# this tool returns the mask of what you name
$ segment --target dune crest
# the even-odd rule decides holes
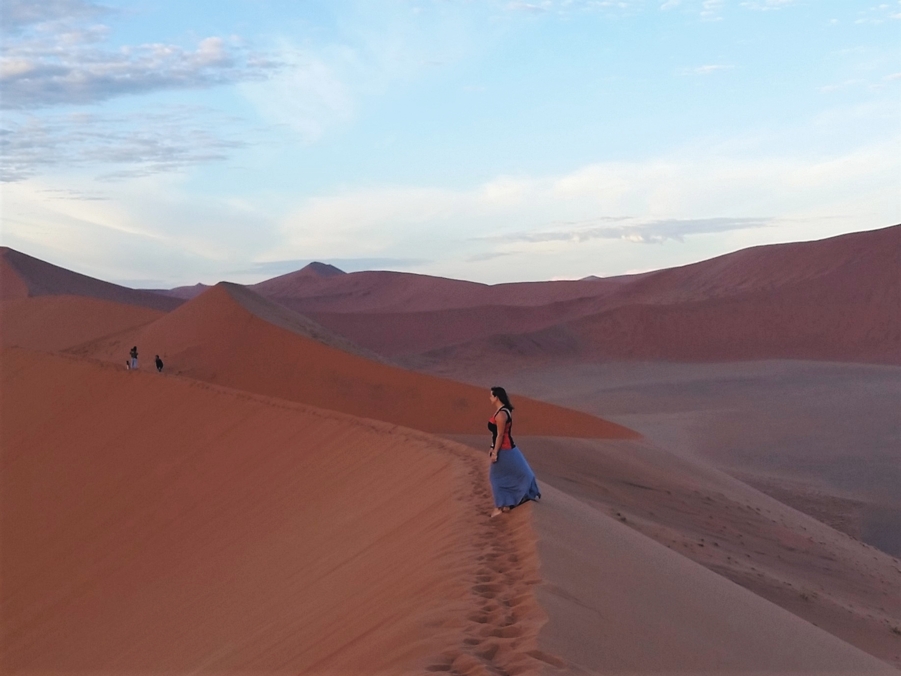
[[[1,584],[0,664],[4,673],[138,672],[407,674],[454,669],[461,673],[535,673],[548,657],[535,652],[535,638],[544,618],[531,593],[537,567],[527,508],[503,523],[488,519],[485,488],[473,479],[483,471],[483,459],[463,446],[391,425],[152,373],[131,373],[94,362],[11,349],[2,352],[2,452],[0,456],[0,525],[4,534]]]
[[[182,300],[147,291],[137,290],[97,279],[54,265],[7,247],[0,247],[0,282],[3,288],[3,299],[33,296],[54,296],[61,295],[84,296],[114,302],[136,305],[163,311],[168,311],[180,305]]]
[[[236,285],[220,284],[147,326],[75,348],[73,354],[117,362],[136,344],[143,355],[160,354],[168,371],[209,382],[398,424],[432,433],[469,433],[484,429],[490,412],[487,390],[398,368],[353,354],[317,339],[312,323],[285,310],[272,311],[271,303]],[[633,431],[590,415],[517,396],[518,430],[524,434],[626,438],[637,437]]]
[[[518,362],[595,362],[610,359],[657,359],[699,362],[783,358],[901,364],[901,225],[815,241],[754,247],[686,266],[609,279],[490,286],[397,273],[353,273],[335,281],[327,279],[301,285],[283,277],[254,286],[261,294],[305,314],[362,346],[420,368],[468,377],[507,361],[505,368],[515,368]]]

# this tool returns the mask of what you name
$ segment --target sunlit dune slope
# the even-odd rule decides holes
[[[556,360],[655,359],[677,361],[711,361],[786,358],[901,364],[901,225],[880,230],[846,235],[822,241],[757,247],[693,265],[641,275],[609,296],[580,301],[582,308],[567,307],[582,314],[551,325],[537,312],[532,330],[522,331],[497,322],[498,335],[477,337],[454,345],[424,339],[419,361],[425,365],[456,364],[470,374],[490,364],[506,362],[509,368],[519,360],[547,361]],[[362,326],[371,319],[363,317],[355,327],[352,319],[315,315],[318,320],[352,337],[365,336]],[[376,335],[380,345],[391,341],[384,328]],[[593,303],[596,308],[589,313],[583,310]],[[518,326],[527,318],[519,316]]]
[[[0,670],[4,673],[406,673],[462,644],[461,628],[472,604],[476,562],[471,481],[445,442],[393,426],[153,373],[138,373],[72,358],[8,349],[2,352],[2,450],[0,454],[0,525],[3,537],[0,589]]]
[[[0,247],[0,287],[3,299],[20,298],[31,296],[63,295],[84,296],[109,301],[146,307],[164,311],[170,310],[181,304],[183,300],[146,291],[136,290],[103,281],[62,268],[6,247]]]
[[[487,390],[400,369],[339,349],[340,343],[329,344],[328,333],[302,318],[288,318],[281,307],[279,316],[269,314],[264,299],[253,300],[253,292],[233,285],[221,284],[147,326],[77,348],[73,353],[113,361],[124,359],[130,346],[137,345],[143,355],[161,354],[168,370],[209,382],[394,423],[430,432],[465,433],[484,429],[486,417],[490,413]],[[630,438],[636,436],[631,430],[586,414],[520,397],[516,398],[518,431],[523,433],[586,437]],[[246,308],[258,309],[260,316]]]
[[[58,351],[151,322],[161,317],[165,313],[149,308],[77,296],[37,296],[39,297],[0,301],[0,344],[5,347],[15,346],[44,351]]]

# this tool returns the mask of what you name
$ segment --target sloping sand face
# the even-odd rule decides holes
[[[253,292],[241,288],[238,302],[230,285],[219,285],[148,326],[77,348],[75,354],[117,362],[125,357],[133,344],[143,355],[161,354],[167,370],[209,382],[394,423],[433,433],[470,433],[484,428],[490,411],[487,388],[479,388],[401,369],[338,349],[302,329],[302,321],[290,322],[285,310],[278,316],[251,312],[265,306],[266,300],[252,301]],[[636,432],[587,414],[520,397],[516,407],[523,415],[519,428],[524,433],[613,438],[636,438]]]
[[[602,674],[769,674],[783,676],[791,674],[840,674],[850,676],[899,673],[890,666],[661,545],[561,491],[548,487],[540,510],[535,510],[544,583],[538,590],[540,600],[550,617],[540,637],[541,646],[565,659],[572,668]]]
[[[651,583],[667,594],[677,592],[679,573],[654,554],[653,570],[642,571],[646,555],[639,550],[623,549],[619,581],[613,581],[603,562],[612,552],[591,552],[590,541],[605,549],[610,541],[611,521],[622,524],[676,556],[703,566],[710,577],[727,579],[865,652],[894,665],[901,665],[901,642],[895,630],[901,625],[901,562],[851,538],[707,465],[668,452],[644,440],[636,441],[522,437],[517,440],[539,478],[543,493],[550,486],[589,506],[596,515],[583,522],[584,530],[574,535],[566,520],[583,520],[567,506],[551,521],[545,518],[553,502],[543,500],[535,511],[538,536],[558,542],[552,550],[541,550],[542,576],[548,585],[567,589],[572,601],[593,595],[613,600],[625,584],[635,604],[624,608],[605,603],[593,608],[597,621],[591,624],[577,603],[555,619],[553,612],[546,632],[555,632],[554,625],[579,618],[581,636],[595,631],[594,648],[608,655],[618,652],[622,666],[651,668],[652,662],[641,660],[641,646],[657,646],[656,664],[672,669],[709,669],[718,664],[757,670],[776,663],[758,659],[757,635],[717,634],[703,624],[693,625],[676,611],[649,601],[640,590]],[[745,656],[730,662],[714,651],[663,648],[677,629],[661,629],[657,622],[644,623],[645,612],[678,619],[678,633],[690,629],[690,637],[678,639],[686,644],[702,641],[731,646],[729,652]],[[704,586],[697,582],[697,615],[720,616],[725,630],[736,623],[717,606],[706,608]],[[608,645],[622,629],[619,617],[631,636],[630,645]],[[454,439],[480,447],[480,439],[458,435]],[[656,579],[649,581],[627,577],[630,570]],[[785,659],[782,666],[796,668],[803,663]],[[743,605],[737,604],[733,612],[743,617]],[[817,659],[806,666],[818,671]],[[576,630],[563,628],[562,636]],[[553,569],[563,578],[554,580]]]
[[[115,302],[136,305],[166,311],[179,306],[183,300],[147,291],[132,289],[83,275],[40,260],[7,247],[0,247],[0,298],[5,299],[41,296],[71,295],[89,297]]]
[[[42,351],[59,351],[112,334],[147,324],[161,317],[163,312],[144,307],[111,302],[92,298],[72,296],[42,296],[0,301],[0,343],[4,347],[20,347]]]
[[[130,373],[110,366],[17,350],[4,350],[2,357],[2,450],[0,457],[0,604],[0,670],[7,674],[30,673],[420,673],[425,669],[526,673],[538,662],[529,654],[542,617],[529,592],[536,565],[527,509],[502,524],[487,519],[487,490],[479,479],[484,467],[464,448],[410,430],[153,373]]]
[[[271,296],[361,345],[423,370],[474,379],[487,370],[495,374],[514,372],[521,364],[587,362],[648,359],[699,362],[777,358],[808,359],[901,364],[901,283],[897,272],[901,264],[901,225],[818,241],[755,247],[691,265],[629,277],[593,282],[545,282],[511,293],[512,284],[488,287],[469,303],[451,304],[435,288],[432,305],[413,300],[434,288],[436,283],[405,275],[403,293],[399,278],[358,289],[364,278],[350,275]],[[367,303],[369,297],[387,299],[394,288],[407,303]],[[269,281],[254,287],[270,294]],[[519,303],[517,295],[526,295],[533,303]]]

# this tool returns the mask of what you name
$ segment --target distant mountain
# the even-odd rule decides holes
[[[149,289],[151,292],[184,300],[189,300],[199,295],[209,288],[209,285],[199,283],[194,285],[177,287],[170,289]]]

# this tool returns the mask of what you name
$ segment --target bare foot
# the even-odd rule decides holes
[[[501,508],[495,508],[491,514],[490,515],[491,519],[501,514],[509,512],[512,509],[509,507],[505,507]]]

